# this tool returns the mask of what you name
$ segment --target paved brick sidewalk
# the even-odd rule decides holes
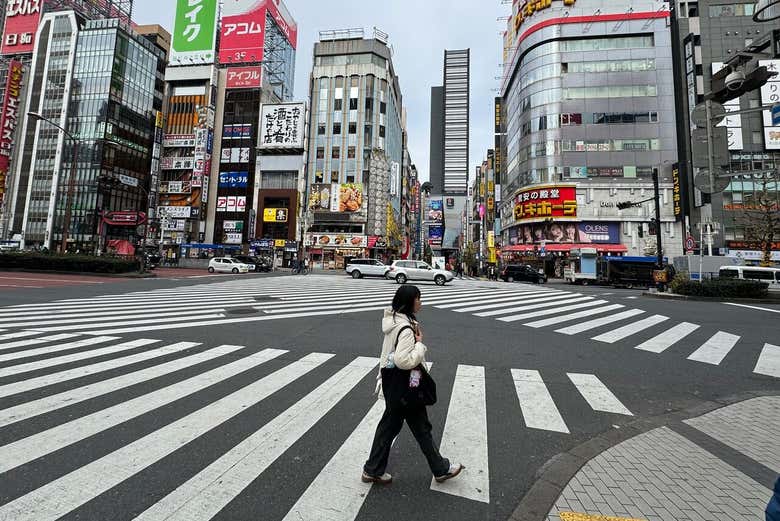
[[[759,521],[764,519],[764,509],[771,495],[767,478],[780,472],[780,452],[777,434],[780,430],[780,396],[766,396],[743,401],[684,422],[692,431],[686,434],[686,427],[676,428],[660,427],[631,438],[608,449],[586,463],[568,483],[547,517],[547,521],[566,521],[570,512],[654,521]],[[718,455],[704,448],[702,444],[711,448],[726,447]],[[740,465],[740,470],[729,463]],[[754,474],[755,479],[745,473]]]

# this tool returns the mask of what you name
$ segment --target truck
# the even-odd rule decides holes
[[[583,248],[572,250],[568,261],[563,271],[564,280],[572,284],[578,284],[586,285],[594,283],[598,280],[597,265],[598,254],[596,248]]]
[[[624,257],[602,257],[599,262],[599,281],[605,284],[620,287],[632,288],[636,286],[645,287],[655,286],[653,273],[656,268],[657,261],[656,257],[640,257],[626,256]]]

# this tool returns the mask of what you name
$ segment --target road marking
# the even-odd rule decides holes
[[[36,338],[37,339],[20,340],[8,343],[0,344],[0,351],[3,351],[19,347],[24,347],[43,344],[46,343],[73,338],[80,336],[79,334],[57,334],[59,335],[54,335]],[[29,337],[34,335],[25,335]],[[40,334],[36,332],[33,334]]]
[[[514,313],[527,310],[558,306],[560,305],[586,301],[587,300],[593,300],[593,297],[587,296],[581,296],[574,298],[569,298],[570,296],[566,295],[564,300],[556,300],[543,303],[531,304],[516,307],[506,308],[478,313],[473,314],[479,317],[489,317],[504,314]]]
[[[504,317],[499,317],[497,320],[505,322],[512,322],[522,320],[528,318],[533,318],[541,316],[553,315],[562,312],[602,305],[603,304],[607,304],[607,301],[601,300],[591,300],[585,302],[547,309]],[[531,308],[546,307],[541,305],[540,305],[538,306],[534,306]],[[560,304],[563,302],[559,302],[556,304]]]
[[[622,308],[625,306],[621,304],[613,304],[606,306],[582,311],[570,314],[544,319],[523,324],[525,326],[536,328],[547,327],[545,326],[554,325],[564,322],[595,315]]]
[[[732,303],[724,303],[727,305],[740,307],[753,309],[770,312],[775,313],[780,313],[780,309],[776,309],[768,308],[757,306],[753,306],[744,304]]]
[[[36,331],[20,331],[22,332],[7,333],[0,335],[0,340],[6,340],[18,338],[26,338],[32,336],[40,335],[40,332]]]
[[[504,308],[516,304],[529,304],[545,302],[551,302],[569,298],[579,297],[582,294],[554,293],[547,292],[543,295],[538,295],[529,298],[529,295],[522,295],[514,297],[510,299],[503,299],[487,301],[491,303],[462,308],[452,310],[456,312],[469,312],[499,308]],[[491,316],[490,314],[484,313],[478,313],[477,316]],[[491,313],[496,314],[500,314],[501,310]]]
[[[377,400],[360,423],[308,487],[282,521],[316,520],[321,521],[354,521],[373,484],[363,484],[359,479],[361,464],[367,457],[377,425],[384,412],[385,404],[384,400]]]
[[[780,378],[780,346],[765,343],[753,372],[764,375],[777,377]]]
[[[314,390],[261,428],[137,517],[133,521],[190,521],[209,520],[237,496],[298,440],[305,434],[372,370],[376,367],[377,358],[358,357]],[[356,472],[353,463],[352,476]]]
[[[527,427],[569,434],[570,432],[558,410],[539,372],[534,370],[528,370],[512,369],[511,372],[524,421]]]
[[[438,305],[436,307],[440,309],[448,309],[479,302],[499,302],[515,300],[518,298],[536,295],[551,294],[556,294],[561,292],[547,290],[543,291],[539,291],[521,292],[513,291],[491,292],[487,289],[484,294],[478,297],[470,297],[458,300],[457,302]],[[429,301],[426,298],[426,303]]]
[[[592,338],[595,340],[607,343],[614,343],[665,321],[670,318],[662,315],[653,315],[644,319],[604,333]]]
[[[26,358],[43,354],[48,354],[66,350],[78,348],[118,340],[118,337],[106,336],[98,336],[96,337],[91,337],[67,343],[52,345],[38,348],[0,355],[0,362],[6,362],[6,361]]]
[[[28,311],[0,316],[0,321],[14,327],[20,327],[26,324],[18,324],[37,316],[53,319],[70,319],[82,317],[93,317],[104,316],[112,318],[136,313],[149,314],[163,312],[170,310],[191,312],[200,309],[214,309],[214,304],[174,304],[162,306],[145,304],[141,303],[136,305],[114,308],[110,306],[100,307],[98,309],[75,312],[66,310]],[[255,299],[223,299],[219,298],[218,303],[220,308],[244,306],[256,304]]]
[[[105,284],[101,281],[88,281],[80,279],[56,279],[42,278],[26,277],[22,277],[0,276],[0,280],[38,281],[49,282],[71,282],[83,284]]]
[[[635,347],[634,348],[655,353],[661,353],[699,328],[699,325],[687,322],[682,322]]]
[[[485,384],[485,376],[484,367],[478,366],[458,365],[456,375],[451,394],[447,416],[441,439],[440,450],[452,463],[461,462],[467,467],[456,479],[439,484],[432,478],[430,489],[485,503],[490,503]]]
[[[723,359],[731,350],[741,337],[740,336],[720,331],[719,331],[709,339],[688,357],[687,359],[715,365],[719,365]]]
[[[40,521],[44,519],[56,519],[75,509],[179,449],[205,433],[236,416],[319,366],[335,355],[312,353],[293,363],[218,400],[115,451],[0,507],[0,519],[12,519],[16,521]]]
[[[630,416],[634,416],[605,385],[593,374],[566,373],[577,389],[593,410]]]
[[[173,323],[180,323],[185,327],[198,320],[217,318],[225,316],[221,313],[212,313],[208,314],[195,315],[187,317],[183,316],[171,318],[164,318],[160,319],[156,318],[140,320],[86,324],[81,323],[77,324],[53,326],[41,328],[36,328],[36,330],[41,332],[58,331],[86,330],[94,328],[105,327],[140,326],[148,324]],[[123,330],[124,332],[147,331],[142,327],[131,327],[133,328]],[[88,334],[87,330],[80,332]]]
[[[629,309],[629,310],[613,315],[592,320],[573,325],[556,330],[556,332],[564,334],[572,335],[593,329],[639,315],[644,313],[644,311],[637,309]]]
[[[0,474],[28,462],[148,412],[200,391],[210,386],[267,362],[287,352],[282,350],[268,349],[160,389],[87,415],[0,447]]]

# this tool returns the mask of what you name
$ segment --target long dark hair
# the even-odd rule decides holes
[[[412,320],[416,321],[416,318],[414,314],[415,303],[416,299],[420,298],[421,293],[418,287],[413,285],[403,285],[398,288],[392,302],[392,308],[395,313],[402,313]]]

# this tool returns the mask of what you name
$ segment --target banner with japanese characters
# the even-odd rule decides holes
[[[16,55],[29,53],[33,52],[35,36],[42,14],[43,0],[7,0],[5,8],[5,22],[2,34],[2,44],[0,48],[0,55]]]
[[[260,88],[262,85],[262,66],[251,66],[249,67],[232,67],[227,69],[226,76],[226,88],[229,89],[252,88]]]
[[[259,62],[263,60],[265,33],[265,24],[267,9],[266,0],[230,0],[224,4],[223,8],[219,50],[219,62],[222,64]]]
[[[772,126],[772,117],[770,109],[763,111],[763,120],[765,144],[765,149],[770,150],[776,150],[780,149],[780,125],[776,126]],[[761,100],[763,105],[774,105],[780,103],[780,75],[770,78],[765,85],[761,87]],[[780,72],[780,60],[759,60],[759,66],[766,66],[769,72]]]
[[[260,126],[260,149],[303,149],[304,145],[305,103],[285,103],[283,104],[264,104],[261,111]]]
[[[2,204],[5,192],[5,188],[13,146],[14,132],[18,123],[20,114],[20,101],[24,69],[22,63],[16,60],[11,60],[9,64],[8,75],[5,92],[5,98],[2,104],[2,111],[0,115],[0,204]]]
[[[170,65],[184,65],[214,63],[218,9],[219,0],[177,0],[177,5],[171,46],[170,59]]]
[[[550,218],[566,218],[575,219],[577,214],[576,185],[556,185],[554,186],[545,186],[521,190],[515,198],[514,211],[515,221],[543,220]]]
[[[246,188],[248,183],[248,177],[249,173],[246,171],[237,171],[233,172],[223,172],[219,174],[218,188]]]

